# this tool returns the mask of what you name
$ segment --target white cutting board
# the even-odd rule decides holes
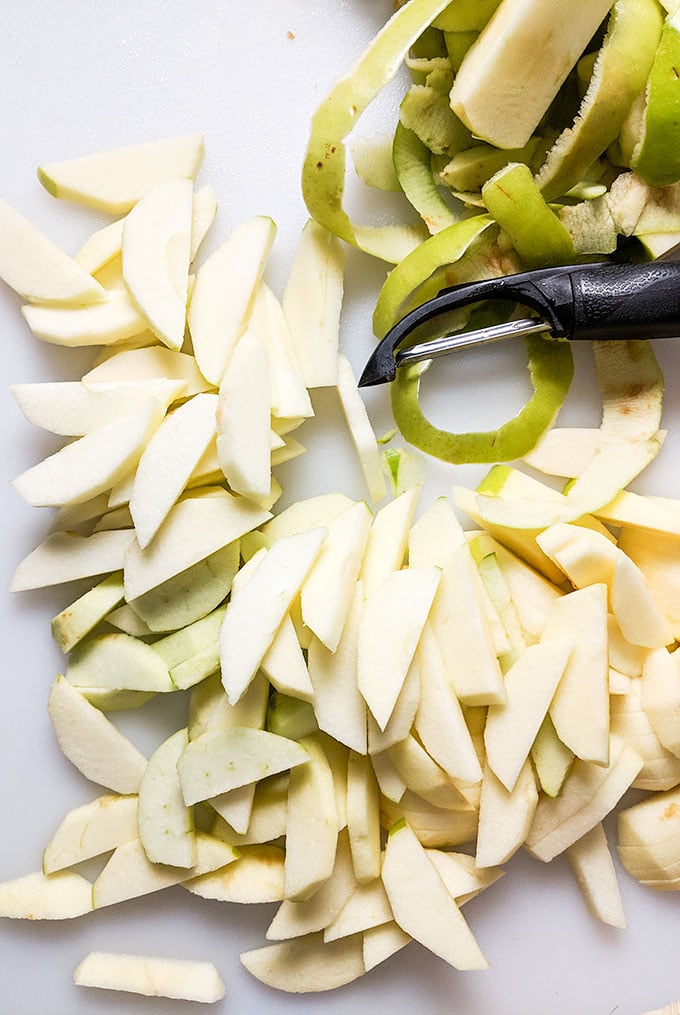
[[[0,64],[0,193],[73,253],[104,217],[53,200],[34,179],[39,162],[198,129],[206,135],[207,153],[200,180],[214,184],[221,208],[209,242],[214,246],[235,225],[257,213],[274,217],[280,230],[268,277],[279,294],[305,214],[298,180],[311,114],[327,90],[389,16],[390,0],[252,0],[248,3],[145,0],[103,4],[92,0],[22,1],[3,10],[3,58]],[[520,854],[509,864],[506,877],[465,910],[492,968],[487,972],[459,974],[414,944],[357,983],[323,997],[281,995],[252,980],[238,962],[239,951],[260,946],[274,907],[237,907],[196,899],[178,888],[76,921],[57,924],[3,922],[0,926],[0,1012],[4,1015],[94,1015],[107,1012],[190,1012],[194,1005],[77,989],[70,983],[73,969],[90,950],[129,951],[213,960],[225,978],[227,993],[216,1012],[257,1015],[277,1012],[390,1015],[397,1009],[463,1015],[637,1015],[680,997],[678,962],[680,899],[644,890],[623,873],[622,889],[630,929],[624,933],[599,925],[587,914],[565,860],[547,866]],[[50,639],[49,618],[72,599],[70,589],[3,597],[1,615],[3,656],[0,722],[1,801],[0,880],[40,868],[41,850],[67,809],[97,796],[97,789],[78,775],[56,748],[45,707],[48,690],[63,661]],[[1,588],[6,588],[16,564],[48,532],[50,514],[25,506],[6,482],[58,444],[25,423],[6,388],[10,382],[77,378],[92,354],[51,348],[34,340],[18,313],[20,301],[3,286],[0,290],[0,331],[3,355],[0,413],[2,422],[0,507],[3,527]],[[528,391],[521,351],[495,347],[438,368],[433,406],[438,418],[462,429],[494,426],[518,410]],[[316,397],[317,418],[300,432],[309,453],[280,470],[286,501],[337,488],[357,497],[366,495],[331,393]],[[358,371],[373,347],[370,316],[386,267],[352,251],[348,259],[343,346]],[[662,455],[638,486],[658,494],[680,496],[680,419],[678,415],[680,344],[669,342],[657,349],[667,378],[665,426],[671,431]],[[579,349],[577,379],[562,421],[574,425],[596,425],[599,408],[589,354]],[[485,470],[429,463],[423,505],[458,482],[475,483]],[[179,696],[170,716],[160,717],[153,731],[141,731],[133,716],[120,722],[147,751],[181,721],[186,702]],[[390,128],[398,100],[394,96],[359,124],[358,133]],[[368,392],[368,404],[379,434],[391,426],[386,388]],[[366,217],[387,206],[380,196],[356,194],[355,205]]]

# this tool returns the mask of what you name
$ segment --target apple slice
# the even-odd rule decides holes
[[[230,236],[199,268],[188,314],[188,322],[197,363],[204,376],[215,386],[219,386],[226,366],[237,340],[246,329],[247,319],[275,237],[276,227],[271,219],[259,216],[233,230]]]
[[[350,899],[356,887],[349,847],[346,834],[342,832],[337,840],[337,848],[331,874],[311,897],[295,902],[285,897],[266,932],[267,940],[283,940],[322,930],[334,921]]]
[[[87,778],[118,793],[126,794],[138,791],[147,763],[143,755],[116,728],[99,710],[89,703],[69,681],[59,675],[52,688],[48,702],[48,710],[59,745],[63,753]]]
[[[436,807],[452,809],[466,805],[466,801],[460,791],[441,768],[430,757],[414,736],[410,735],[392,746],[389,750],[389,755],[398,773],[402,778],[408,789],[422,797],[426,801]]]
[[[270,471],[271,439],[270,418],[271,414],[270,371],[266,342],[253,332],[247,330],[237,340],[223,373],[216,412],[217,426],[217,451],[219,463],[231,489],[257,503],[261,502],[270,494],[271,478]]]
[[[83,269],[91,274],[95,274],[119,257],[121,252],[124,218],[120,218],[94,232],[85,242],[74,258]]]
[[[339,826],[333,773],[318,734],[301,739],[299,748],[305,751],[309,763],[291,770],[286,827],[286,858],[284,870],[284,886],[286,899],[298,901],[308,900],[332,874],[336,860]],[[313,854],[308,850],[310,840],[315,844]],[[351,859],[347,849],[347,859],[351,870]]]
[[[450,896],[434,866],[413,832],[404,821],[392,828],[386,844],[382,873],[383,882],[397,923],[404,931],[431,951],[458,969],[483,969],[488,965],[454,899]]]
[[[80,875],[70,871],[61,871],[48,876],[38,872],[23,876],[0,884],[0,917],[35,920],[59,920],[79,917],[93,910],[92,884]]]
[[[622,929],[626,929],[626,921],[615,869],[609,849],[604,828],[600,823],[568,849],[567,854],[589,912],[596,918],[609,925]]]
[[[147,444],[139,460],[130,499],[130,507],[139,546],[142,550],[148,546],[186,485],[193,470],[208,446],[215,431],[215,417],[218,400],[216,395],[202,392],[185,402],[165,418]]]
[[[433,602],[442,573],[436,568],[413,568],[394,572],[367,598],[360,622],[358,641],[357,681],[359,689],[381,730],[385,729],[399,695]],[[395,627],[400,633],[397,641],[392,637]]]
[[[363,934],[363,953],[366,973],[384,961],[410,943],[412,938],[403,931],[393,920],[388,923],[366,929]]]
[[[437,807],[408,789],[403,795],[398,806],[384,797],[382,802],[381,819],[384,827],[388,828],[401,820],[405,820],[423,846],[430,848],[444,847],[448,848],[473,841],[477,833],[478,821],[477,811],[473,809],[466,802],[463,809],[452,809]]]
[[[300,590],[302,617],[304,623],[331,652],[335,652],[339,644],[354,593],[371,526],[371,514],[365,502],[356,502],[328,522],[326,538],[316,559]]]
[[[26,304],[20,309],[34,336],[51,344],[69,347],[77,347],[99,345],[112,345],[141,334],[147,329],[147,323],[134,304],[126,290],[122,289],[104,290],[104,295],[98,302],[74,307],[48,306]]]
[[[356,980],[365,972],[361,934],[354,935],[324,944],[322,932],[313,934],[242,953],[240,957],[243,965],[255,978],[273,988],[297,994],[331,990]]]
[[[309,762],[308,752],[295,742],[262,730],[243,727],[225,727],[207,731],[186,746],[177,763],[184,802],[188,805],[209,799],[227,791],[255,782],[267,776]]]
[[[427,854],[443,881],[449,893],[457,902],[461,906],[475,897],[482,891],[489,887],[502,877],[504,873],[500,868],[478,868],[475,858],[466,853],[433,849],[428,849]]]
[[[118,796],[106,795],[97,798],[89,803],[68,812],[43,851],[43,872],[48,875],[114,849],[123,843],[138,837],[137,814],[137,795]]]
[[[96,636],[76,647],[71,654],[65,676],[69,682],[78,687],[169,692],[176,689],[170,678],[167,666],[151,646],[125,633],[119,632]]]
[[[338,376],[339,319],[342,303],[345,254],[339,239],[311,218],[304,226],[283,296],[282,305],[306,388],[337,385]]]
[[[148,190],[126,217],[122,236],[122,264],[124,281],[134,301],[147,320],[152,331],[169,348],[179,350],[184,342],[191,235],[193,187],[190,179],[181,178],[162,182]]]
[[[65,436],[82,436],[119,417],[152,398],[156,399],[166,407],[184,392],[184,384],[180,381],[154,380],[150,381],[114,383],[94,392],[80,382],[51,382],[12,385],[10,389],[26,419],[35,425]]]
[[[51,622],[52,636],[62,652],[67,653],[103,620],[109,612],[123,601],[124,593],[122,573],[118,572],[109,576],[53,618]]]
[[[360,754],[365,754],[367,747],[366,718],[366,704],[357,684],[358,633],[364,601],[362,582],[357,582],[342,635],[336,650],[332,652],[316,638],[312,639],[308,649],[309,674],[313,687],[313,707],[320,729]]]
[[[224,985],[214,965],[209,962],[172,959],[151,956],[97,952],[91,952],[79,964],[73,974],[74,985],[127,992],[143,995],[208,1003],[215,1003],[226,995]]]
[[[182,887],[194,894],[207,899],[245,904],[256,904],[280,902],[284,899],[283,885],[284,849],[280,846],[269,843],[239,846],[240,856],[235,862],[219,870],[182,883]]]
[[[662,614],[650,594],[642,572],[632,560],[620,550],[616,554],[615,564],[610,593],[611,607],[626,640],[634,644],[651,649],[660,648],[673,643],[674,637],[671,624]]]
[[[103,574],[120,571],[127,551],[134,537],[130,530],[112,530],[81,536],[71,532],[55,532],[22,560],[15,571],[10,584],[10,591],[22,591],[55,585]]]
[[[224,867],[238,858],[238,851],[232,846],[199,831],[196,835],[197,863],[191,868],[182,868],[149,862],[140,840],[136,839],[117,847],[93,885],[92,892],[94,908],[98,909],[168,888],[189,879]]]
[[[289,777],[288,772],[268,778],[256,784],[250,821],[247,832],[242,834],[237,833],[218,815],[212,830],[212,834],[241,848],[242,845],[269,843],[285,835]]]
[[[529,646],[505,675],[506,704],[490,706],[484,733],[484,739],[489,767],[510,793],[528,756],[532,744],[547,712],[558,684],[568,664],[574,645],[571,638],[559,640],[555,639],[537,645]]]
[[[0,254],[0,278],[24,298],[33,303],[71,307],[99,302],[106,296],[105,290],[94,278],[71,257],[5,201],[0,199],[0,230],[3,236],[2,250]]]
[[[233,595],[220,632],[220,644],[222,677],[230,702],[235,704],[250,684],[294,598],[318,554],[325,536],[326,529],[312,529],[307,532],[279,539],[259,565],[252,578]]]
[[[355,877],[360,884],[369,883],[379,879],[381,864],[381,845],[379,804],[380,800],[378,786],[370,760],[366,757],[351,750],[349,757],[347,787],[347,827]]]
[[[369,711],[367,717],[368,753],[372,755],[383,751],[408,737],[412,728],[418,707],[420,692],[420,669],[417,654],[413,659],[405,677],[391,715],[383,731]]]
[[[382,500],[387,494],[380,453],[374,431],[364,403],[357,386],[356,378],[350,363],[342,353],[337,356],[337,390],[341,405],[364,477],[370,498],[374,503]]]
[[[157,399],[151,398],[122,417],[100,427],[42,461],[13,480],[14,487],[28,503],[40,506],[52,506],[85,501],[110,488],[123,476],[135,467],[143,450],[165,415],[165,408]]]
[[[327,525],[330,520],[354,502],[350,498],[339,492],[334,492],[296,501],[262,527],[262,534],[267,537],[268,545],[283,537],[296,534]]]
[[[393,915],[382,880],[378,878],[358,886],[335,920],[324,929],[324,941],[328,942],[386,924],[393,921]]]
[[[182,381],[186,384],[182,395],[187,398],[201,392],[212,390],[212,387],[200,373],[194,357],[188,354],[174,351],[161,346],[154,346],[149,348],[127,349],[114,353],[111,357],[100,363],[82,377],[82,383],[92,390],[99,390],[104,386],[114,383],[161,379]]]
[[[179,758],[188,741],[187,729],[181,729],[164,741],[151,756],[139,788],[138,807],[138,819],[139,837],[148,858],[151,862],[181,867],[192,867],[198,862],[192,810],[185,805],[180,788],[177,764]]]
[[[233,542],[271,517],[269,512],[242,498],[233,496],[221,488],[204,488],[201,495],[187,495],[173,506],[152,544],[142,550],[135,540],[126,555],[124,568],[126,600],[132,602]]]
[[[125,214],[152,186],[181,177],[195,178],[203,158],[204,143],[202,134],[191,134],[138,144],[39,166],[38,178],[47,191],[56,198],[72,200],[115,214]]]
[[[213,188],[208,184],[198,190],[194,190],[192,207],[191,230],[190,261],[192,264],[214,220],[217,210],[217,199]]]
[[[263,657],[260,665],[263,672],[277,691],[284,695],[289,695],[304,701],[313,701],[314,691],[304,655],[299,643],[292,620],[289,615],[283,619],[270,646]]]
[[[418,487],[413,487],[385,505],[374,516],[368,538],[360,575],[366,597],[370,596],[392,572],[400,570],[404,564],[409,536],[409,531],[418,502],[420,491]],[[435,562],[431,560],[410,561],[411,566],[429,566]]]
[[[530,829],[538,801],[538,792],[531,762],[527,760],[523,765],[511,791],[507,790],[491,769],[487,768],[482,781],[475,860],[477,867],[482,868],[494,867],[507,862],[522,845]]]
[[[675,756],[680,758],[680,728],[678,724],[680,716],[680,682],[679,657],[663,648],[659,648],[648,653],[643,663],[641,693],[641,704],[661,744]]]
[[[271,369],[271,400],[272,416],[280,418],[309,418],[314,413],[298,362],[289,328],[279,301],[266,283],[261,281],[256,293],[251,314],[248,323],[248,330],[252,330],[266,342]]]

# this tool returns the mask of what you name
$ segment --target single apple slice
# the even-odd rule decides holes
[[[190,661],[198,655],[202,655],[206,650],[211,650],[217,658],[215,669],[219,661],[217,649],[218,645],[219,628],[226,612],[226,607],[222,606],[204,617],[151,643],[150,648],[159,655],[170,672]]]
[[[408,556],[409,566],[443,566],[448,555],[455,547],[465,544],[465,534],[446,497],[439,497],[421,516],[408,533]],[[382,510],[387,511],[391,505]]]
[[[478,823],[478,813],[466,802],[463,809],[452,809],[436,807],[408,789],[403,795],[398,805],[383,797],[381,815],[383,827],[389,828],[394,824],[402,820],[406,821],[422,845],[429,848],[449,848],[471,842],[476,838]]]
[[[154,589],[233,542],[271,517],[269,512],[240,497],[236,497],[221,488],[204,488],[201,495],[187,495],[172,507],[155,539],[146,549],[141,549],[135,539],[126,555],[124,571],[126,599],[129,603]]]
[[[531,756],[541,788],[548,796],[553,798],[559,796],[574,759],[574,753],[562,743],[558,736],[553,723],[548,712],[540,727],[531,749]],[[609,682],[610,686],[610,694],[614,692],[610,670]]]
[[[626,921],[616,873],[604,829],[600,823],[568,849],[567,855],[589,912],[596,918],[609,925],[622,929],[626,929]]]
[[[257,503],[261,502],[269,495],[271,483],[271,434],[270,425],[271,407],[269,358],[265,341],[252,331],[246,331],[237,340],[223,373],[216,412],[217,428],[217,452],[220,465],[231,489]]]
[[[526,144],[566,78],[612,5],[612,0],[590,3],[580,0],[569,8],[569,17],[558,0],[546,5],[531,0],[516,4],[502,3],[463,59],[450,96],[453,110],[475,135],[500,148],[518,148]],[[526,43],[527,33],[531,33],[533,52],[537,54],[537,60],[527,60]]]
[[[169,692],[176,689],[170,678],[167,666],[151,646],[125,633],[118,632],[93,637],[75,648],[71,653],[66,673],[67,680],[75,686],[131,690],[148,690],[156,692]]]
[[[413,659],[405,677],[390,717],[383,731],[369,710],[367,717],[368,753],[372,755],[382,752],[406,739],[410,734],[418,707],[420,694],[420,670],[419,661],[416,654]]]
[[[379,877],[371,881],[358,885],[350,898],[333,922],[324,929],[324,941],[328,942],[386,924],[393,921],[393,914],[382,881]]]
[[[186,485],[193,470],[208,446],[215,431],[215,417],[218,400],[216,395],[202,392],[185,402],[165,418],[147,444],[139,460],[130,499],[130,507],[139,546],[142,550],[148,546]]]
[[[323,930],[335,920],[353,894],[356,888],[347,836],[344,832],[339,835],[331,874],[310,898],[295,902],[286,897],[277,910],[266,934],[268,940],[283,940]]]
[[[390,759],[409,790],[417,794],[433,806],[452,809],[466,806],[466,800],[453,782],[427,753],[414,736],[410,735],[392,746],[389,750]]]
[[[184,802],[180,787],[177,765],[179,758],[188,742],[187,730],[182,728],[161,744],[151,756],[139,788],[138,817],[139,836],[148,859],[152,862],[180,867],[192,867],[198,862],[192,810]]]
[[[309,899],[333,873],[338,841],[339,823],[333,773],[320,739],[318,735],[302,738],[299,749],[303,749],[309,763],[291,770],[286,827],[286,858],[284,872],[285,897],[298,902]],[[310,854],[309,841],[315,842],[314,851]],[[351,860],[348,849],[347,858],[351,870]]]
[[[671,644],[675,641],[671,624],[662,614],[650,594],[642,572],[627,555],[618,549],[616,556],[610,592],[612,610],[627,641],[640,646],[652,649],[660,648]]]
[[[304,382],[288,325],[280,303],[267,284],[261,281],[256,293],[251,314],[248,321],[248,330],[252,330],[266,342],[271,369],[271,401],[272,415],[279,418],[307,418],[313,416],[314,412]]]
[[[295,698],[308,702],[313,700],[314,692],[304,654],[300,646],[292,620],[288,615],[282,621],[271,644],[263,657],[260,665],[263,672],[277,691],[284,695],[291,695]]]
[[[62,652],[67,653],[100,623],[109,612],[123,601],[124,593],[122,573],[118,572],[109,576],[93,588],[81,596],[72,604],[53,618],[51,622],[52,636]]]
[[[228,791],[257,781],[267,776],[309,762],[308,752],[295,742],[261,730],[244,727],[226,727],[207,731],[186,746],[177,763],[184,802],[188,805],[211,798]]]
[[[577,756],[583,759],[606,765],[608,761],[609,743],[609,715],[607,593],[606,586],[600,583],[591,585],[568,594],[557,600],[541,636],[541,642],[545,644],[573,639],[573,648],[550,705],[550,715],[559,739]]]
[[[340,402],[370,497],[373,502],[381,501],[387,494],[380,453],[375,434],[363,400],[357,386],[356,378],[351,365],[343,353],[337,356],[337,389]]]
[[[264,727],[269,695],[268,681],[260,672],[237,704],[231,706],[223,688],[220,675],[216,674],[192,688],[189,712],[189,734],[192,741],[197,739],[207,730],[229,727],[247,727],[260,729]]]
[[[356,980],[365,972],[361,935],[354,935],[324,944],[322,932],[287,941],[283,941],[261,948],[242,953],[240,957],[242,964],[255,978],[273,988],[297,994],[331,990]]]
[[[235,862],[220,870],[200,876],[183,883],[182,887],[194,894],[207,899],[245,904],[256,904],[280,902],[284,899],[283,882],[283,870],[285,853],[283,847],[270,843],[239,846],[240,856]]]
[[[607,505],[598,510],[597,517],[606,523],[619,527],[638,529],[649,532],[674,536],[680,536],[680,503],[673,500],[642,496],[626,489]]]
[[[410,528],[420,495],[419,488],[413,487],[379,509],[373,519],[368,538],[360,575],[366,597],[370,596],[389,575],[401,569],[405,560]],[[429,566],[434,562],[430,560],[412,561],[410,566]]]
[[[2,252],[0,256],[0,278],[29,302],[54,306],[69,307],[95,303],[105,298],[105,290],[94,278],[71,257],[5,201],[0,199],[0,230],[3,236]]]
[[[669,621],[677,638],[680,633],[680,569],[677,556],[678,537],[623,528],[619,536],[619,547],[642,571],[648,591],[662,613]]]
[[[410,943],[412,938],[401,929],[396,922],[391,921],[381,925],[366,929],[363,934],[363,948],[364,964],[367,972],[384,961]]]
[[[673,754],[680,759],[680,739],[678,722],[680,715],[680,672],[678,664],[679,658],[673,653],[669,653],[665,647],[648,652],[644,661],[642,673],[641,703],[653,729],[662,745]]]
[[[152,186],[182,177],[195,178],[203,158],[204,143],[202,134],[191,134],[127,146],[116,149],[43,165],[38,170],[38,178],[47,191],[56,198],[72,200],[115,214],[125,214]]]
[[[79,964],[73,974],[74,985],[127,992],[147,996],[211,1003],[221,1000],[225,994],[224,985],[214,965],[209,962],[172,959],[152,956],[97,952],[91,952]]]
[[[364,502],[356,502],[327,523],[327,534],[322,547],[300,590],[302,617],[304,623],[332,653],[337,649],[351,604],[369,535],[372,520],[370,511]]]
[[[460,907],[500,879],[504,873],[500,868],[478,868],[475,858],[466,853],[440,850],[436,849],[427,849],[427,854],[443,881],[450,895],[455,899]]]
[[[261,528],[266,537],[268,545],[285,536],[289,536],[327,525],[330,520],[354,502],[350,498],[339,492],[334,492],[296,501]]]
[[[127,551],[134,537],[130,530],[114,530],[83,536],[70,532],[55,532],[20,562],[13,575],[10,586],[10,591],[22,591],[50,586],[109,573],[120,571]]]
[[[80,382],[50,382],[12,385],[10,389],[26,419],[35,425],[64,436],[82,436],[119,417],[152,398],[156,398],[166,407],[184,392],[184,384],[180,381],[154,380],[150,381],[114,383],[94,392]]]
[[[103,386],[116,382],[129,382],[160,379],[182,381],[186,384],[182,394],[188,398],[195,394],[213,389],[209,382],[201,375],[193,356],[158,346],[148,348],[126,349],[115,353],[109,358],[101,362],[82,377],[82,383],[92,390],[98,390]]]
[[[494,867],[504,863],[521,847],[531,826],[538,801],[538,792],[531,764],[527,759],[523,765],[511,791],[507,790],[491,769],[486,768],[482,782],[475,861],[478,868]]]
[[[59,745],[65,756],[89,779],[116,792],[124,794],[137,793],[147,764],[146,759],[128,739],[122,735],[103,713],[89,703],[69,681],[59,675],[52,688],[48,702],[48,710]]]
[[[220,633],[220,642],[222,677],[230,702],[235,704],[250,684],[257,670],[292,602],[318,554],[325,536],[326,529],[312,529],[307,532],[279,539],[261,562],[250,580],[233,594]]]
[[[43,851],[43,872],[48,875],[114,849],[123,843],[138,837],[137,814],[137,795],[118,796],[105,795],[97,798],[89,803],[68,812]]]
[[[247,832],[242,834],[236,832],[218,815],[212,829],[213,835],[235,845],[240,849],[243,845],[270,843],[285,835],[286,823],[289,776],[287,772],[261,781],[256,785],[250,821]]]
[[[360,754],[365,754],[367,746],[366,719],[366,703],[358,688],[357,675],[358,632],[364,601],[362,583],[357,582],[342,635],[336,650],[332,652],[316,638],[312,639],[308,649],[309,674],[313,687],[313,707],[320,729]]]
[[[160,183],[148,190],[126,217],[122,240],[123,278],[132,298],[147,320],[152,331],[169,348],[179,351],[184,341],[191,234],[193,187],[190,179],[182,178]]]
[[[141,334],[147,329],[147,323],[123,288],[104,291],[104,296],[98,302],[74,307],[48,306],[26,304],[20,309],[34,336],[51,344],[69,347],[77,347],[99,345],[112,345]]]
[[[98,909],[165,889],[181,883],[186,880],[224,867],[238,858],[238,850],[229,844],[199,831],[196,835],[197,861],[192,868],[182,868],[149,862],[140,839],[136,839],[117,847],[93,885],[92,894],[94,908]]]
[[[261,216],[253,219],[234,230],[230,236],[199,268],[188,314],[188,322],[197,363],[203,375],[215,386],[219,386],[226,366],[237,340],[246,329],[247,319],[275,237],[276,227],[271,219]]]
[[[339,239],[311,218],[304,226],[283,296],[282,305],[306,388],[336,385],[338,378],[339,321],[343,295],[345,254]]]
[[[228,791],[211,798],[210,805],[215,812],[238,834],[246,834],[249,825],[254,801],[255,783],[251,783]]]
[[[110,488],[123,476],[135,468],[144,448],[160,424],[165,414],[165,408],[157,399],[151,398],[117,419],[105,424],[55,453],[13,480],[14,487],[28,503],[41,506],[52,506],[85,501]]]
[[[121,251],[124,219],[120,218],[95,231],[85,242],[74,258],[81,267],[91,274],[95,274],[115,260],[120,257]]]
[[[529,646],[505,675],[506,704],[490,706],[484,734],[488,765],[510,793],[528,756],[532,744],[548,710],[558,684],[567,666],[575,643],[569,637],[560,640],[554,639],[538,645]]]
[[[380,801],[378,785],[369,758],[351,750],[349,757],[347,788],[347,827],[355,877],[360,884],[375,882],[380,877],[381,859],[381,845],[379,805]]]
[[[431,951],[458,969],[479,969],[489,967],[458,906],[449,893],[423,847],[407,824],[403,821],[392,827],[386,845],[383,863],[382,878],[396,921],[404,931]]]
[[[391,715],[410,666],[425,623],[430,612],[441,574],[438,568],[412,568],[394,572],[367,598],[360,622],[358,645],[357,681],[359,689],[380,728],[384,730]],[[399,640],[391,637],[395,627],[400,631]]]
[[[92,911],[92,884],[80,875],[70,871],[61,871],[48,875],[38,872],[23,876],[0,884],[0,917],[35,920],[57,920],[75,918]]]

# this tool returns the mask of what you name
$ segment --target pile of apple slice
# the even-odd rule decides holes
[[[310,412],[308,387],[337,385],[374,500],[384,495],[380,456],[348,363],[337,353],[342,274],[334,239],[314,224],[306,227],[281,307],[261,278],[274,227],[262,218],[241,227],[190,275],[188,270],[214,203],[189,185],[201,144],[193,138],[43,168],[50,189],[126,215],[91,239],[72,260],[9,208],[0,209],[26,255],[0,266],[0,274],[30,301],[23,314],[39,337],[68,344],[106,344],[94,368],[79,381],[14,388],[27,418],[75,440],[15,481],[28,502],[59,507],[56,531],[16,569],[15,590],[97,577],[97,583],[53,619],[53,635],[68,659],[49,696],[49,712],[62,752],[104,795],[68,813],[44,850],[43,870],[0,885],[0,916],[64,920],[175,885],[212,900],[281,903],[266,933],[270,943],[241,957],[253,976],[280,989],[300,992],[334,988],[355,979],[415,939],[460,970],[488,965],[460,907],[501,877],[503,864],[521,847],[543,862],[567,851],[590,911],[610,925],[626,925],[603,821],[632,786],[654,794],[619,815],[620,858],[635,877],[660,889],[678,887],[680,731],[678,578],[672,567],[680,537],[680,503],[621,493],[616,463],[634,435],[642,447],[636,471],[658,451],[661,384],[641,347],[624,346],[624,362],[648,362],[650,384],[632,390],[626,368],[609,377],[601,430],[559,434],[534,452],[533,465],[556,475],[579,447],[586,482],[560,493],[510,468],[493,469],[478,491],[454,490],[454,501],[481,528],[464,532],[447,497],[417,513],[419,488],[412,487],[376,511],[337,492],[297,502],[273,518],[272,431],[283,440]],[[151,968],[166,996],[179,975],[184,996],[216,1001],[223,989],[215,970],[94,953],[77,970],[76,982],[144,991]],[[187,721],[147,757],[118,729],[111,715],[180,691],[188,694]],[[94,882],[78,869],[97,856],[105,862]],[[154,163],[171,177],[153,178]]]

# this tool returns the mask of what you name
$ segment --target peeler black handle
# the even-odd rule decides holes
[[[636,264],[601,263],[540,269],[453,287],[445,290],[407,315],[393,327],[378,345],[366,366],[360,381],[362,387],[394,379],[396,372],[395,351],[418,326],[454,309],[487,300],[511,301],[533,308],[546,322],[546,327],[554,337],[575,340],[649,339],[680,336],[680,261],[654,262]]]

